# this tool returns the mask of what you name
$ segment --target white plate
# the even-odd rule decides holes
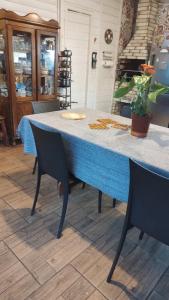
[[[85,117],[87,116],[83,113],[77,113],[69,112],[65,112],[61,114],[62,117],[66,119],[75,120],[79,120],[87,118]]]

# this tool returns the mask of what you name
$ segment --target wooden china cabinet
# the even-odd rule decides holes
[[[56,99],[57,95],[57,68],[58,46],[58,33],[59,25],[57,21],[53,20],[47,21],[43,20],[36,14],[29,14],[25,16],[20,16],[13,12],[0,9],[0,114],[5,115],[8,134],[12,143],[15,141],[17,127],[20,120],[23,115],[30,114],[32,113],[32,108],[31,101],[47,100]]]

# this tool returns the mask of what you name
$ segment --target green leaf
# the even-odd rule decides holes
[[[125,73],[122,77],[119,83],[118,88],[124,83],[127,82],[127,73]]]
[[[162,88],[167,88],[169,87],[158,82],[154,82],[151,86],[151,90],[154,91],[158,90]]]
[[[154,91],[149,93],[148,96],[149,101],[154,102],[155,102],[157,97],[160,95],[162,95],[168,92],[169,92],[169,87],[163,87],[159,88]]]
[[[133,88],[135,86],[135,82],[133,80],[131,81],[127,84],[128,85],[122,87],[121,85],[117,90],[116,90],[114,94],[114,98],[120,98],[124,96],[130,92]]]

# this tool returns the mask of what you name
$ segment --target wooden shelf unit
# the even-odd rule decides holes
[[[41,19],[37,14],[31,13],[25,16],[20,16],[13,12],[2,9],[0,9],[0,91],[0,114],[4,115],[6,119],[7,132],[12,144],[17,137],[16,132],[18,124],[22,116],[32,113],[31,101],[50,100],[57,99],[58,49],[58,32],[59,26],[58,22],[54,20],[46,21]],[[43,75],[44,69],[47,74]]]

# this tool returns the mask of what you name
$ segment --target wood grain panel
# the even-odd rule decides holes
[[[72,300],[86,300],[94,290],[94,288],[88,281],[81,277],[69,288],[65,291],[62,295],[65,300],[67,299]]]
[[[39,205],[34,218],[28,218],[29,207],[34,193],[34,186],[35,178],[31,173],[34,160],[22,153],[22,147],[0,147],[0,158],[3,171],[0,175],[4,178],[0,183],[3,199],[0,200],[0,299],[33,300],[33,299],[68,300],[81,299],[96,300],[168,300],[169,292],[169,259],[168,248],[145,235],[142,241],[138,242],[138,231],[133,229],[129,232],[117,267],[113,276],[111,284],[106,283],[106,278],[116,251],[124,218],[125,208],[121,204],[112,210],[111,200],[104,196],[103,210],[101,215],[97,215],[97,192],[89,186],[86,190],[82,190],[80,185],[76,187],[71,196],[70,206],[65,225],[63,236],[58,241],[55,237],[56,230],[60,217],[60,208],[61,202],[57,195],[56,185],[49,177],[43,177],[42,192],[39,199]],[[13,191],[13,184],[20,190]],[[6,189],[11,192],[6,194]]]
[[[44,300],[48,299],[52,300],[56,299],[80,277],[80,274],[73,269],[74,268],[68,265],[63,270],[59,272],[50,280],[41,287],[34,293],[30,296],[30,299],[33,300],[40,300],[38,299]]]

